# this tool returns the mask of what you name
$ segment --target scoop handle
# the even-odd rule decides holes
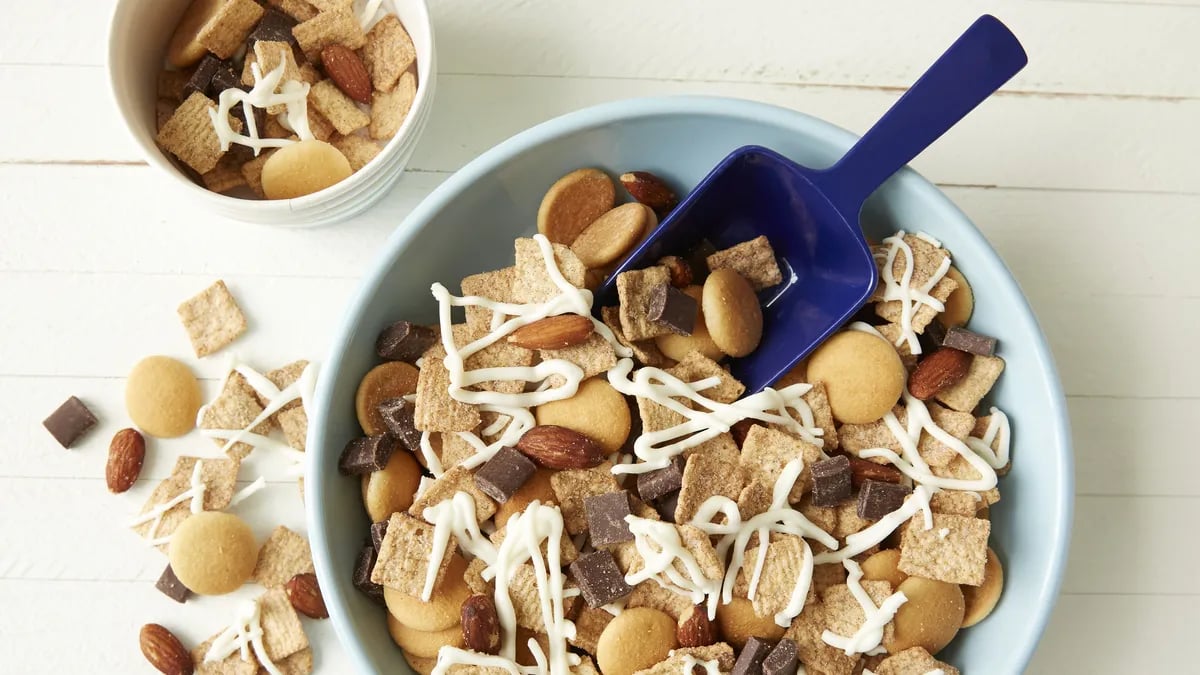
[[[991,15],[983,15],[973,23],[855,145],[834,166],[813,176],[813,180],[850,222],[856,222],[863,203],[885,180],[908,163],[1023,68],[1028,61],[1026,53],[1018,40],[1004,24]]]

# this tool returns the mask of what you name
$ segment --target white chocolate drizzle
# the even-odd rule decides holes
[[[944,258],[939,268],[926,283],[918,287],[912,287],[912,278],[915,267],[915,257],[909,245],[904,241],[905,231],[899,230],[893,235],[882,240],[888,247],[885,253],[875,253],[876,257],[882,257],[884,261],[880,275],[880,281],[883,286],[883,301],[899,301],[901,310],[900,335],[895,344],[899,346],[907,342],[913,355],[922,354],[922,349],[912,325],[912,319],[921,304],[929,306],[938,312],[944,311],[944,304],[929,294],[932,288],[943,278],[950,266],[950,260],[948,256]],[[893,268],[896,258],[901,252],[904,256],[904,270],[899,280],[894,278]],[[941,249],[940,242],[924,233],[914,235]]]
[[[263,669],[272,675],[283,675],[269,657],[263,643],[264,632],[261,623],[261,608],[257,600],[247,602],[240,606],[233,623],[215,638],[204,658],[204,663],[213,663],[220,662],[239,651],[242,661],[251,662],[251,650]]]
[[[625,582],[631,587],[652,579],[661,586],[677,594],[689,598],[693,605],[708,602],[709,618],[714,618],[722,580],[708,578],[693,555],[683,544],[675,524],[628,515],[624,518],[635,538],[635,547],[644,562],[643,568],[625,575]]]
[[[881,542],[896,529],[919,511],[923,512],[925,529],[932,529],[932,513],[929,506],[929,498],[939,489],[918,484],[910,495],[900,507],[884,516],[867,528],[845,537],[845,545],[842,549],[820,553],[815,556],[815,564],[820,564],[845,561]]]
[[[863,575],[861,568],[855,561],[847,559],[842,562],[848,573],[847,586],[864,613],[864,621],[854,635],[848,637],[839,635],[827,629],[822,632],[822,639],[826,644],[843,650],[846,655],[862,654],[873,655],[880,654],[886,651],[881,645],[884,635],[884,629],[894,616],[897,611],[908,599],[901,591],[894,592],[877,607],[860,582]]]
[[[968,437],[965,442],[973,451],[982,457],[995,469],[1002,469],[1008,464],[1009,460],[1011,430],[1008,415],[993,405],[990,409],[990,420],[982,438]],[[992,445],[998,441],[998,447],[994,452]]]
[[[282,81],[287,63],[282,62],[264,77],[257,62],[250,66],[256,84],[247,92],[237,88],[230,88],[220,92],[217,109],[208,111],[222,151],[228,151],[233,142],[252,148],[256,156],[265,148],[281,147],[292,144],[294,140],[283,138],[260,138],[253,109],[284,105],[287,125],[301,140],[310,140],[314,138],[307,121],[307,98],[310,87],[308,83],[291,80]],[[241,104],[248,133],[242,134],[234,130],[229,121],[229,114],[233,107]]]
[[[232,496],[229,505],[231,508],[258,492],[266,486],[266,481],[264,477],[260,476],[250,484],[240,490]]]

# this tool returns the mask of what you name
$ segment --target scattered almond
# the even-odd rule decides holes
[[[863,482],[870,480],[894,483],[901,483],[903,479],[903,474],[893,466],[880,464],[856,457],[847,455],[850,463],[852,484],[855,489],[860,487]]]
[[[489,595],[478,594],[470,597],[461,605],[461,623],[464,641],[467,648],[475,652],[494,655],[498,653],[500,644],[499,617],[493,600]]]
[[[170,631],[161,625],[152,623],[142,626],[139,637],[139,642],[142,653],[152,666],[165,675],[191,675],[194,671],[194,665],[190,654],[177,637]]]
[[[717,642],[716,628],[708,617],[706,609],[702,606],[693,606],[680,615],[677,627],[677,640],[681,648],[693,648],[711,645]]]
[[[565,314],[541,319],[518,329],[507,337],[509,343],[528,349],[560,349],[582,343],[587,340],[594,330],[594,323],[590,317],[572,314]]]
[[[373,90],[369,73],[359,56],[352,50],[341,44],[332,44],[325,47],[321,53],[322,64],[327,75],[342,92],[355,101],[365,104],[371,104]]]
[[[635,200],[652,208],[661,217],[674,208],[678,201],[676,195],[661,178],[649,172],[643,171],[635,171],[622,174],[619,178],[620,182]]]
[[[329,614],[321,593],[317,578],[314,573],[302,573],[296,575],[285,584],[285,591],[289,600],[296,611],[310,618],[319,619],[328,618]]]
[[[604,449],[596,442],[580,433],[568,428],[554,425],[539,425],[525,433],[516,445],[517,449],[541,466],[551,469],[584,469],[596,467],[605,460]]]
[[[942,347],[919,362],[909,377],[908,386],[910,393],[919,400],[927,400],[947,388],[954,386],[967,375],[972,359],[972,354],[947,347]]]
[[[140,474],[145,456],[145,441],[141,433],[131,427],[119,431],[112,437],[106,468],[106,480],[108,489],[115,494],[123,493],[131,488]]]

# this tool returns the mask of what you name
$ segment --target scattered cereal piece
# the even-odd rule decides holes
[[[460,402],[452,398],[448,391],[450,384],[449,373],[441,359],[428,358],[423,361],[416,394],[415,413],[415,425],[419,430],[446,432],[473,430],[480,422],[480,413],[476,406]]]
[[[266,12],[260,5],[252,0],[227,0],[220,4],[216,12],[202,27],[197,34],[197,41],[205,48],[222,59],[231,58],[244,43],[250,32]]]
[[[960,675],[960,670],[934,658],[922,647],[913,647],[899,653],[889,656],[881,661],[873,672],[877,675],[925,675],[932,672],[940,672],[944,675]]]
[[[824,610],[826,628],[836,634],[843,636],[853,636],[861,627],[866,618],[863,609],[846,583],[827,588],[821,597]],[[893,586],[887,581],[864,581],[859,582],[877,608],[893,593]],[[884,643],[890,641],[894,626],[889,622],[884,628]]]
[[[345,136],[338,136],[330,142],[347,158],[353,171],[358,171],[366,165],[380,153],[380,146],[374,142],[357,134]]]
[[[841,448],[856,457],[861,450],[881,447],[891,449],[898,453],[902,452],[901,445],[883,419],[866,424],[844,424],[839,428],[838,435]],[[926,404],[931,418],[935,424],[957,439],[964,440],[974,426],[974,417],[968,414],[949,410],[935,403],[931,402]],[[922,431],[917,446],[920,456],[932,467],[943,467],[959,455],[957,451],[938,440],[926,431]],[[892,411],[901,427],[907,428],[907,406],[897,405]],[[883,458],[873,458],[868,461],[885,465],[888,461]]]
[[[192,75],[190,69],[164,69],[158,74],[157,85],[157,94],[159,99],[167,99],[177,104],[181,102],[187,97],[184,90]]]
[[[381,91],[390,91],[396,84],[402,73],[408,70],[416,58],[415,48],[410,37],[397,17],[389,14],[376,23],[367,34],[362,56],[375,89]]]
[[[292,46],[289,42],[260,40],[253,45],[253,51],[261,72],[265,75],[272,72],[282,64],[284,68],[282,82],[297,80],[301,80],[300,70],[295,58]],[[281,103],[267,108],[267,114],[276,115],[286,110],[286,106]]]
[[[252,388],[246,382],[241,373],[233,372],[227,377],[220,395],[201,410],[199,425],[200,429],[218,430],[238,432],[249,427],[263,411]],[[253,446],[243,442],[236,442],[227,451],[230,456],[241,460],[253,451]],[[254,434],[266,434],[271,427],[268,419],[250,431]],[[219,447],[224,447],[228,440],[221,438],[212,438]]]
[[[43,425],[52,436],[65,448],[70,448],[98,422],[95,416],[76,396],[71,396],[43,421]]]
[[[900,570],[907,574],[950,583],[977,586],[983,583],[987,557],[987,543],[990,532],[990,522],[982,519],[946,514],[933,515],[933,529],[925,530],[923,518],[918,514],[904,531],[901,542]],[[944,537],[940,536],[939,531],[947,528],[950,532]]]
[[[476,296],[503,303],[519,302],[513,294],[513,285],[517,275],[517,268],[513,266],[502,269],[470,275],[461,280],[461,291],[464,296]],[[491,310],[476,306],[465,306],[467,324],[476,330],[490,330],[493,314]]]
[[[613,466],[611,462],[604,462],[592,469],[565,470],[554,473],[550,478],[551,485],[561,509],[566,530],[572,535],[586,532],[588,525],[584,508],[584,500],[589,496],[605,494],[621,490],[611,471]]]
[[[300,621],[299,616],[282,588],[269,589],[258,600],[260,608],[260,621],[263,631],[263,644],[268,658],[274,662],[283,660],[309,647],[309,643]]]
[[[332,44],[340,44],[354,51],[364,46],[367,38],[356,16],[350,11],[332,11],[320,13],[310,19],[304,21],[293,28],[293,32],[298,44],[310,62],[319,63],[321,50]]]
[[[785,535],[766,545],[766,556],[758,583],[755,596],[752,600],[755,611],[759,616],[772,616],[783,611],[789,603],[804,564],[806,556],[804,542],[799,536]],[[742,569],[739,573],[748,580],[758,565],[758,556],[762,555],[763,547],[759,546],[747,551]]]
[[[1002,358],[994,356],[982,356],[976,355],[972,359],[966,376],[956,384],[939,392],[935,398],[955,410],[970,413],[991,390],[1005,368],[1005,363]]]
[[[640,270],[631,270],[621,273],[617,278],[617,287],[620,304],[619,308],[622,333],[629,340],[643,340],[671,333],[671,328],[649,319],[650,303],[655,288],[670,284],[669,272],[665,267],[655,266]]]
[[[633,351],[635,359],[642,365],[658,367],[666,364],[667,359],[660,350],[654,340],[629,340],[623,332],[620,320],[619,308],[613,307],[603,307],[601,311],[602,320],[613,332],[619,343]]]
[[[205,489],[201,507],[207,511],[220,511],[228,506],[234,494],[240,462],[234,458],[204,459],[194,457],[182,456],[177,459],[170,475],[156,486],[140,512],[144,517],[158,506],[172,501],[191,488],[191,480],[196,462],[201,462],[200,479]],[[175,505],[164,512],[156,528],[152,519],[133,526],[134,531],[143,537],[154,538],[169,537],[182,522],[192,515],[190,508],[191,500],[189,499]]]
[[[318,12],[315,7],[305,0],[268,0],[269,4],[281,9],[290,16],[297,21],[306,21],[315,17]]]
[[[197,357],[201,358],[218,351],[229,344],[246,330],[246,319],[223,280],[218,280],[213,285],[181,304],[178,309],[178,313],[184,325]]]
[[[242,165],[241,171],[247,185],[260,197],[265,198],[265,193],[262,187],[262,173],[265,163],[277,149],[267,149],[254,158],[248,161]]]
[[[512,295],[518,303],[536,303],[545,302],[559,295],[560,291],[549,276],[541,247],[536,240],[529,238],[519,238],[514,241],[516,270],[516,277],[513,282]],[[571,250],[562,244],[551,244],[554,254],[555,262],[566,281],[577,288],[583,288],[585,283],[586,269]]]
[[[949,255],[945,250],[934,246],[924,239],[913,234],[905,234],[902,239],[909,247],[915,260],[910,284],[910,288],[924,288]],[[900,322],[902,314],[902,301],[898,300],[883,301],[884,285],[881,283],[869,301],[877,303],[874,310],[878,316],[890,322]],[[921,334],[938,313],[933,307],[923,304],[917,304],[911,318],[911,325],[914,332]],[[927,294],[943,303],[957,287],[957,283],[951,278],[947,276],[940,279]],[[893,276],[898,282],[902,279],[908,263],[908,257],[901,252],[895,256],[893,267]],[[876,262],[881,267],[886,264],[888,245],[874,247],[874,251],[884,255],[876,255]]]
[[[339,134],[348,135],[368,125],[371,121],[371,116],[359,109],[354,101],[341,92],[333,81],[326,79],[312,86],[309,92],[309,102],[313,107],[330,121]]]
[[[706,261],[710,271],[726,268],[732,269],[748,281],[756,292],[782,283],[782,274],[776,260],[775,254],[766,236],[760,236],[726,249],[721,250],[707,256]]]
[[[281,525],[277,527],[263,544],[259,552],[258,559],[251,578],[257,583],[268,588],[281,587],[296,574],[315,572],[308,542],[304,537]]]
[[[858,655],[846,655],[844,651],[827,644],[822,640],[822,634],[826,627],[826,617],[827,611],[823,604],[814,604],[807,607],[792,623],[786,633],[786,637],[796,642],[800,659],[808,672],[817,671],[826,675],[853,675],[860,659]]]
[[[457,541],[452,537],[448,542],[444,551],[433,551],[434,527],[404,513],[396,513],[391,516],[387,532],[370,576],[372,582],[395,589],[416,597],[421,597],[425,587],[427,570],[432,556],[440,556],[440,566],[434,580],[434,586],[440,583],[451,558],[457,550]]]
[[[803,463],[803,468],[789,494],[789,503],[798,502],[803,494],[809,490],[812,484],[811,469],[823,456],[820,449],[796,436],[754,424],[749,431],[743,444],[740,459],[741,469],[747,481],[758,481],[773,487],[786,465],[793,460],[800,459]]]
[[[158,132],[155,142],[198,173],[203,174],[215,168],[219,160],[226,153],[222,149],[209,114],[209,110],[217,110],[216,104],[202,94],[197,92],[188,97],[175,111]],[[231,118],[231,126],[239,132],[242,127],[241,122]]]
[[[713,495],[720,495],[736,500],[740,494],[744,483],[742,472],[738,463],[738,450],[731,437],[725,434],[728,442],[722,441],[719,449],[711,452],[695,452],[688,458],[683,475],[683,485],[679,493],[679,501],[674,520],[678,523],[690,522],[703,502]]]
[[[241,171],[242,162],[231,153],[227,153],[218,162],[215,168],[201,175],[201,181],[208,190],[218,193],[226,193],[246,185],[246,181]]]
[[[369,133],[372,139],[381,140],[391,139],[399,131],[413,104],[417,88],[415,77],[411,72],[405,72],[391,91],[377,91],[372,94]]]
[[[603,609],[595,609],[584,606],[574,621],[576,628],[575,636],[569,641],[571,645],[591,654],[595,653],[597,640],[604,629],[613,618],[613,614]]]
[[[633,675],[678,675],[682,673],[695,673],[705,670],[702,666],[687,667],[688,662],[684,659],[689,657],[701,662],[715,662],[718,673],[730,673],[738,675],[735,663],[733,648],[724,642],[701,647],[673,649],[668,658],[649,668],[638,671]]]
[[[666,371],[685,382],[689,383],[716,376],[720,381],[716,386],[700,391],[703,396],[722,403],[731,403],[739,398],[745,391],[745,386],[731,375],[716,362],[697,351],[691,351],[676,365]]]
[[[447,471],[414,500],[408,512],[415,517],[421,517],[425,509],[453,497],[459,492],[463,492],[471,496],[474,501],[477,521],[481,523],[496,514],[496,505],[476,484],[473,472],[461,466],[457,466]]]

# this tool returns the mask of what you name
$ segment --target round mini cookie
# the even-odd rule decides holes
[[[224,9],[227,0],[193,0],[184,12],[176,26],[168,44],[166,58],[172,66],[182,69],[193,65],[207,54],[208,50],[199,37],[201,30]]]
[[[361,380],[356,392],[355,401],[356,414],[360,425],[366,435],[373,436],[385,433],[388,429],[377,408],[383,401],[415,393],[420,370],[410,364],[402,361],[389,361],[372,368]]]
[[[424,602],[419,598],[395,589],[384,587],[384,598],[388,609],[395,618],[412,629],[429,632],[441,631],[460,624],[462,603],[472,594],[464,578],[467,564],[464,558],[456,553],[449,559],[442,582],[434,589],[429,602]]]
[[[126,410],[131,420],[144,433],[155,437],[168,438],[182,436],[194,428],[198,411],[202,404],[202,395],[198,381],[188,366],[177,360],[166,356],[149,356],[136,364],[127,378],[125,393]]]
[[[202,595],[219,595],[231,592],[242,586],[251,576],[257,563],[258,547],[250,527],[236,515],[215,511],[207,511],[191,515],[173,532],[168,549],[170,566],[181,583],[193,592]]]
[[[389,633],[396,644],[407,653],[420,658],[436,658],[440,648],[444,646],[456,647],[460,648],[464,646],[464,639],[461,626],[455,625],[442,631],[419,631],[405,625],[398,620],[389,612],[387,616],[387,624]]]
[[[873,554],[861,563],[864,580],[882,580],[890,582],[895,589],[908,578],[907,574],[899,570],[898,566],[900,557],[900,549],[885,549]]]
[[[683,292],[697,301],[698,315],[691,335],[682,335],[670,333],[654,338],[656,346],[667,357],[675,361],[682,361],[690,351],[697,351],[708,358],[714,360],[721,360],[725,355],[713,340],[706,326],[706,320],[702,306],[703,288],[697,284],[682,288]]]
[[[611,209],[585,228],[576,238],[571,245],[571,249],[585,266],[592,269],[605,267],[624,257],[643,237],[646,233],[653,230],[657,223],[657,217],[651,208],[642,204],[634,202],[621,205]]]
[[[760,303],[750,283],[733,269],[723,268],[711,273],[703,286],[702,305],[706,328],[715,344],[726,354],[736,357],[746,356],[756,349],[761,339],[763,328],[763,317]]]
[[[264,162],[261,180],[263,192],[268,199],[291,199],[314,193],[329,187],[349,177],[353,172],[348,160],[337,148],[326,142],[315,139],[296,142],[278,149]]]
[[[737,649],[741,650],[752,636],[769,641],[775,641],[782,637],[787,628],[776,625],[773,616],[761,616],[755,613],[752,601],[745,598],[734,597],[730,603],[718,605],[716,616],[722,638]]]
[[[675,620],[662,611],[646,607],[640,607],[625,610],[611,620],[598,637],[595,656],[601,675],[629,675],[652,666],[664,660],[677,645]]]
[[[997,604],[1003,590],[1003,570],[1000,562],[994,551],[989,546],[987,553],[984,581],[980,586],[976,587],[965,585],[959,585],[964,597],[965,607],[963,623],[961,627],[965,628],[977,624],[989,615]]]
[[[594,168],[584,168],[572,172],[562,177],[551,186],[543,198],[537,214],[537,230],[554,243],[570,246],[584,230],[614,206],[616,193],[615,186],[611,178],[602,171]]]
[[[623,395],[617,391],[602,377],[594,377],[582,382],[573,397],[540,405],[535,410],[537,425],[554,425],[569,428],[588,437],[600,445],[606,453],[613,453],[620,449],[627,439],[631,428],[631,418],[629,408]]]
[[[891,655],[916,646],[924,647],[930,654],[935,655],[953,640],[963,622],[965,607],[963,595],[958,585],[914,576],[910,576],[894,590],[905,594],[908,600],[899,609],[893,618],[894,630],[891,638],[883,644]]]
[[[538,467],[534,474],[504,503],[498,505],[494,520],[497,527],[503,527],[511,516],[524,510],[531,503],[536,500],[543,504],[557,504],[557,499],[550,480],[555,471],[542,467]]]
[[[437,663],[437,658],[429,658],[419,657],[402,650],[402,653],[406,662],[418,675],[430,675]]]
[[[908,374],[896,349],[885,340],[873,334],[856,330],[846,330],[834,335],[818,347],[809,358],[807,371],[808,381],[824,383],[833,415],[840,423],[865,424],[875,422],[892,409],[902,394]]]
[[[373,523],[388,519],[393,513],[406,510],[411,506],[422,475],[420,466],[410,453],[402,449],[397,449],[391,456],[383,469],[362,476],[362,494],[364,506]]]
[[[944,310],[938,317],[938,321],[946,328],[965,326],[973,312],[974,304],[973,291],[966,279],[956,267],[952,266],[947,269],[946,276],[958,283],[958,287],[951,293],[944,303]]]

